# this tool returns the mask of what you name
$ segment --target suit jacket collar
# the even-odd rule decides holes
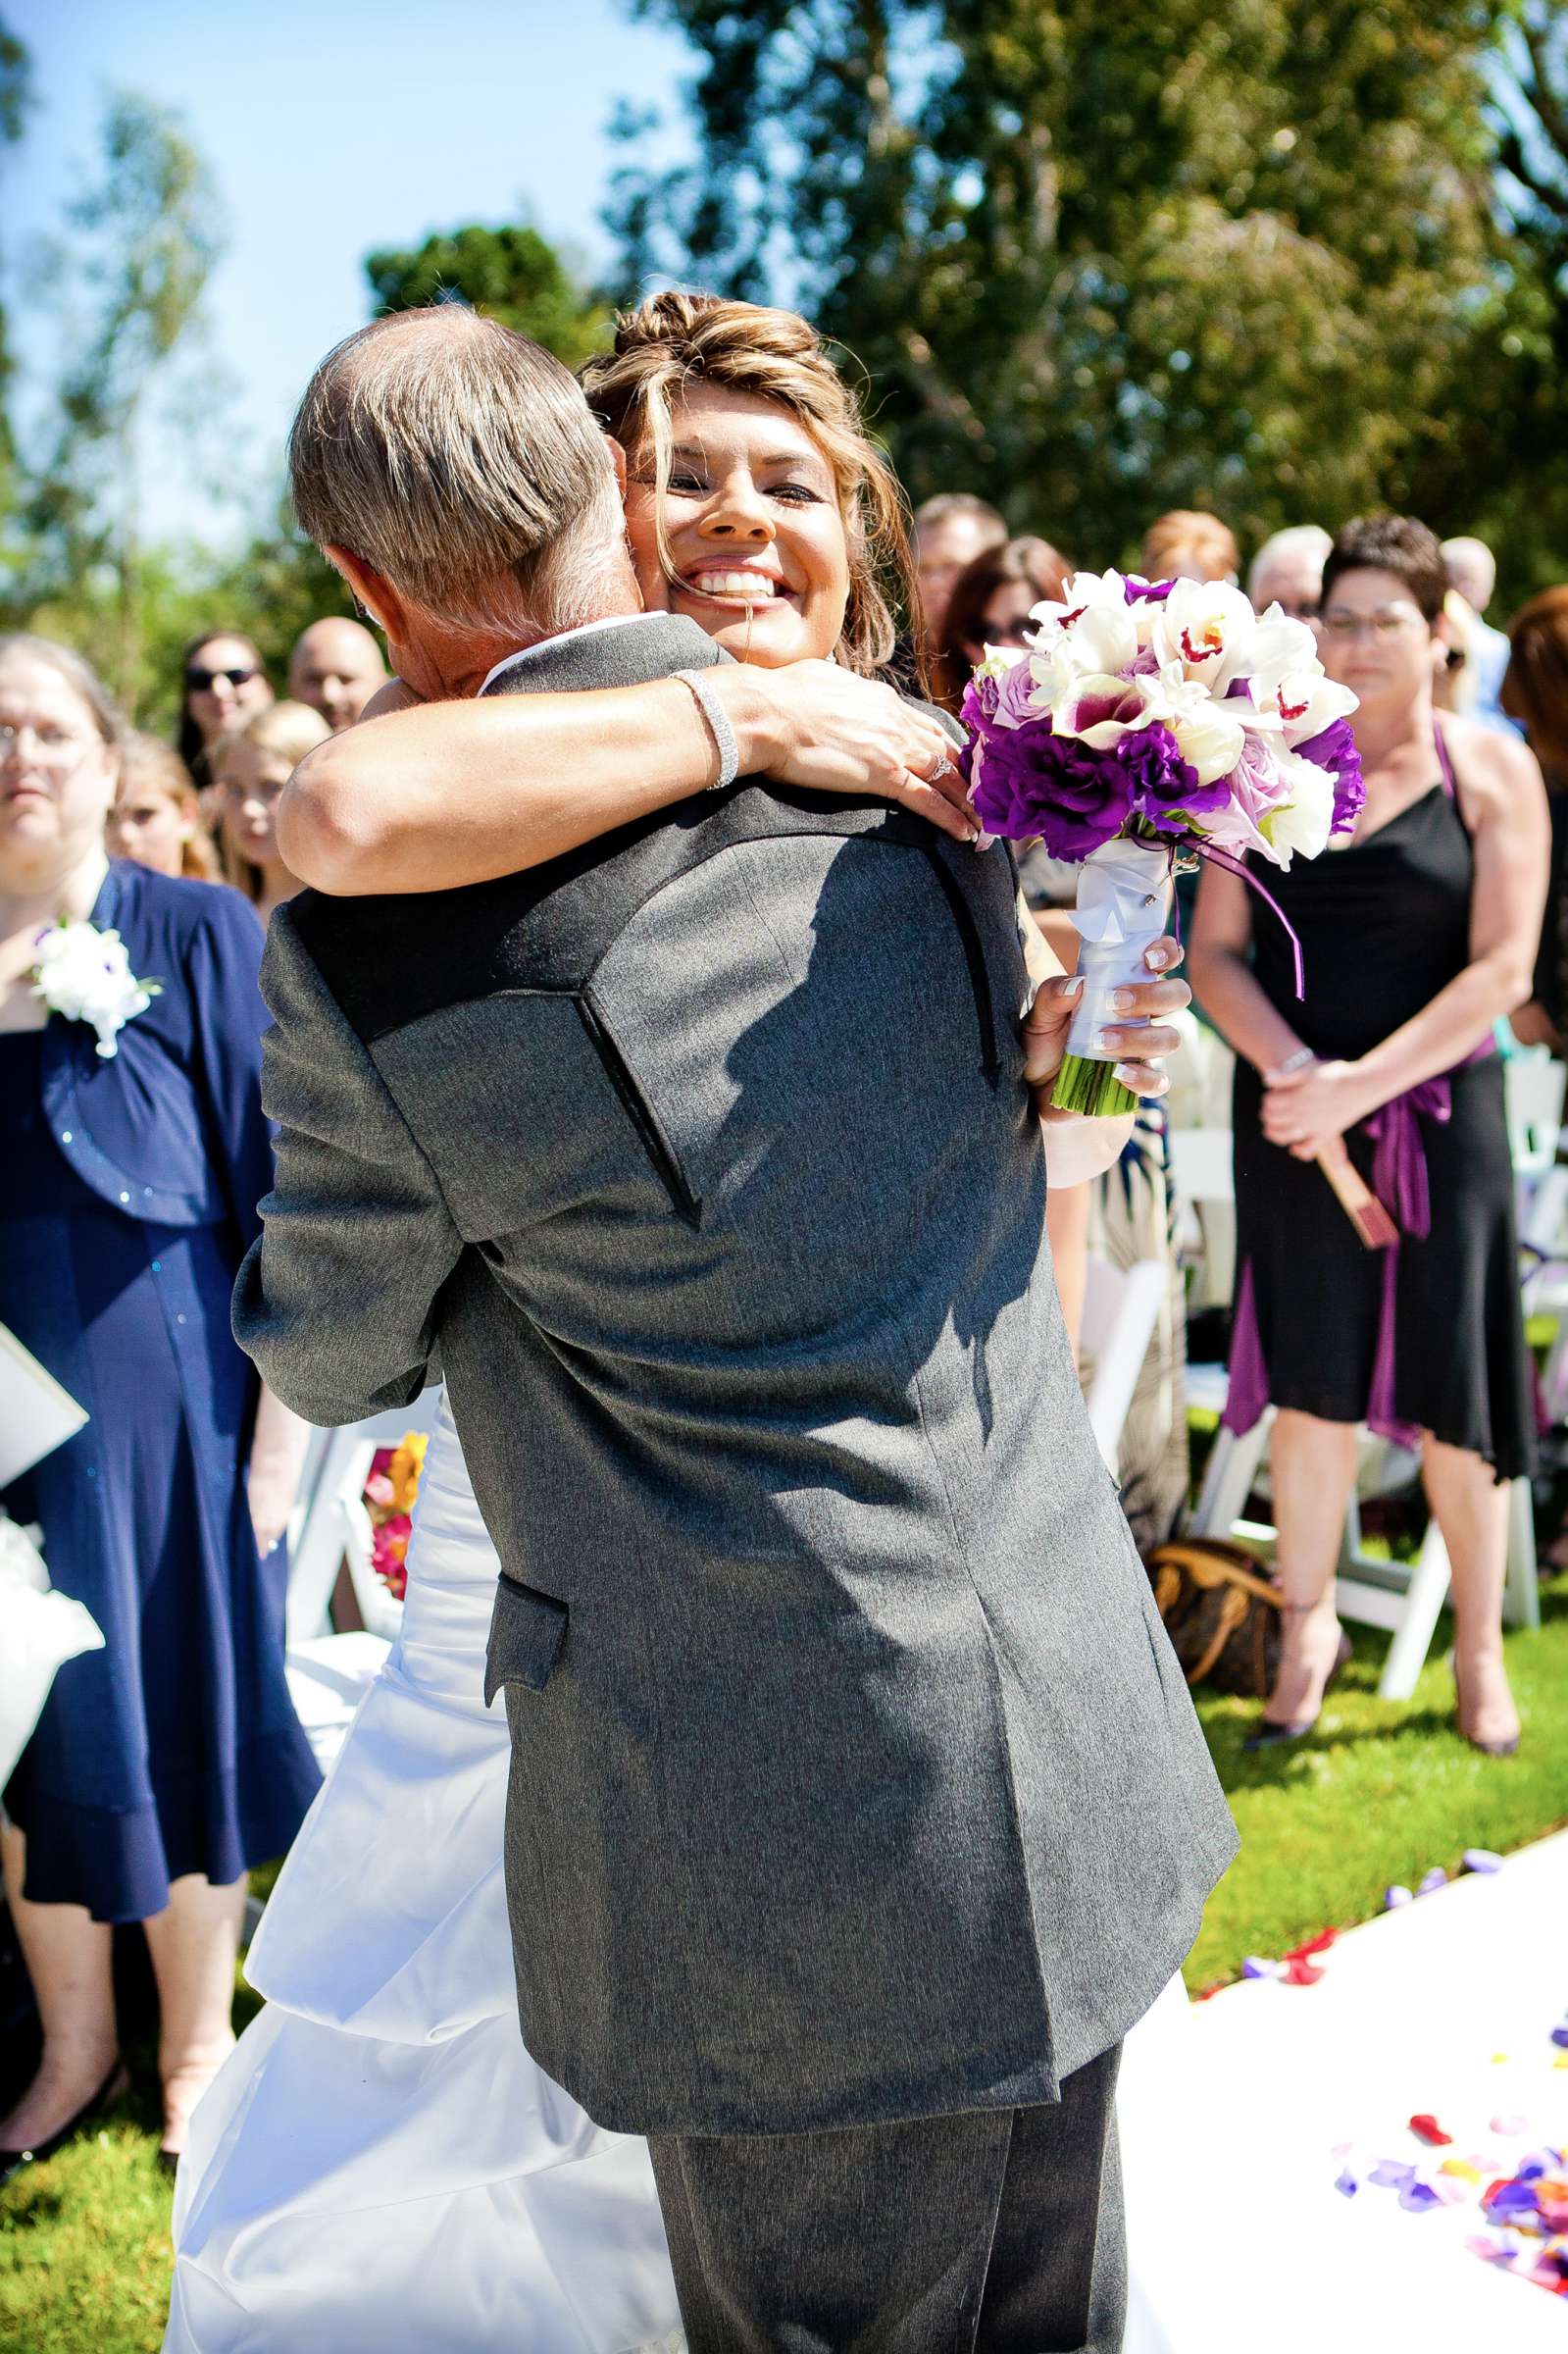
[[[481,691],[486,694],[582,691],[644,684],[684,668],[709,668],[733,659],[688,616],[650,613],[612,628],[569,633],[558,640],[545,640],[530,650],[528,659],[500,673]]]

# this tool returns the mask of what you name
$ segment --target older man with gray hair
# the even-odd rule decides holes
[[[1277,601],[1289,617],[1309,622],[1316,617],[1321,602],[1322,573],[1333,543],[1330,533],[1315,524],[1284,528],[1263,542],[1254,555],[1247,575],[1247,594],[1258,611]]]
[[[1467,631],[1469,655],[1476,689],[1469,705],[1470,715],[1499,729],[1522,733],[1500,707],[1500,691],[1512,651],[1507,635],[1486,622],[1485,616],[1495,590],[1496,563],[1491,547],[1477,537],[1461,536],[1442,540],[1442,551],[1450,585],[1470,607],[1475,619]]]
[[[1126,2289],[1112,2099],[1122,2035],[1178,1968],[1236,1837],[1077,1385],[1043,1240],[1044,1167],[1017,1026],[1026,981],[1008,852],[956,843],[896,806],[818,799],[721,773],[720,787],[526,873],[415,898],[295,899],[273,921],[265,1097],[279,1125],[277,1184],[236,1294],[236,1329],[281,1396],[323,1424],[408,1404],[439,1370],[499,1561],[485,1692],[504,1691],[514,1764],[505,1865],[520,2010],[528,2050],[604,2126],[648,2135],[692,2354],[879,2345],[898,2354],[1120,2345]],[[607,445],[564,369],[492,322],[435,312],[364,330],[317,371],[291,442],[298,512],[382,625],[401,672],[422,693],[573,691],[669,679],[688,710],[727,656],[689,618],[638,610]]]

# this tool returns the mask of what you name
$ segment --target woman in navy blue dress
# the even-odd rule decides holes
[[[34,638],[0,639],[0,1318],[90,1413],[86,1427],[13,1486],[3,1500],[17,1519],[41,1522],[51,1581],[90,1610],[106,1646],[65,1664],[3,1797],[5,1884],[45,2027],[41,2071],[0,2126],[0,2174],[47,2147],[120,2086],[109,1924],[143,1921],[160,1989],[167,2150],[182,2146],[184,2120],[228,2047],[233,1970],[247,1868],[287,1848],[319,1780],[284,1684],[281,1529],[297,1460],[297,1425],[259,1387],[229,1332],[230,1285],[271,1181],[271,1148],[259,1098],[261,927],[236,893],[108,860],[102,839],[117,781],[120,722],[96,679],[76,657]],[[131,975],[159,982],[159,995],[105,1035],[40,1000],[31,984],[40,932],[63,916],[122,935]]]

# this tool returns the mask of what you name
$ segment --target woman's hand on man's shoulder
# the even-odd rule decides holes
[[[804,789],[852,797],[877,796],[900,804],[959,841],[973,842],[980,831],[969,807],[954,742],[932,711],[906,701],[895,689],[825,660],[808,660],[774,669],[736,663],[708,674],[722,694],[742,750],[741,768]]]

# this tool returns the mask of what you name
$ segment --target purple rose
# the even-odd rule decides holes
[[[994,677],[973,675],[964,691],[960,715],[963,724],[972,731],[993,717],[997,707],[1000,684]]]
[[[1218,810],[1229,797],[1229,785],[1224,781],[1201,786],[1195,769],[1183,757],[1176,740],[1167,727],[1157,724],[1123,735],[1115,754],[1131,779],[1136,809],[1159,833],[1180,837],[1189,832],[1185,817]]]
[[[1341,717],[1311,739],[1294,747],[1300,755],[1329,771],[1335,779],[1334,809],[1331,832],[1337,834],[1352,832],[1364,804],[1365,791],[1359,755],[1348,720]]]
[[[1050,855],[1079,862],[1122,831],[1133,811],[1133,779],[1114,754],[1097,751],[1076,738],[1055,736],[1043,719],[1011,730],[986,726],[983,731],[985,750],[975,793],[975,806],[986,830],[1014,841],[1040,835]]]

